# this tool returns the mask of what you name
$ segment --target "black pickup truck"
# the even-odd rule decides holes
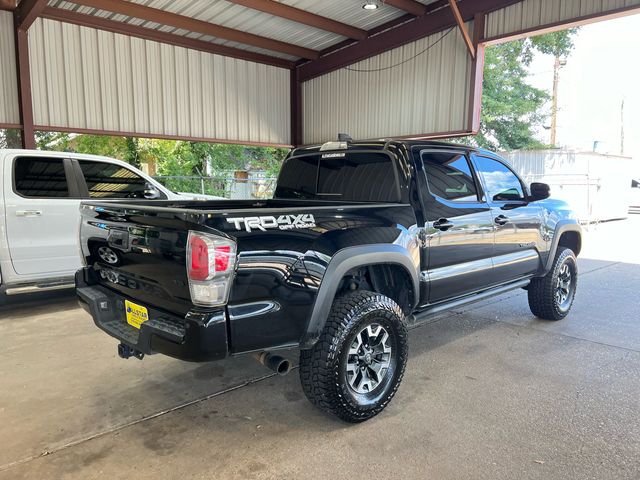
[[[559,320],[569,314],[578,284],[576,258],[581,248],[581,228],[566,204],[549,199],[549,186],[537,182],[527,187],[505,161],[489,151],[431,141],[332,142],[293,150],[283,164],[273,199],[232,201],[83,202],[80,239],[86,266],[76,274],[78,300],[92,316],[97,326],[120,341],[119,354],[125,358],[159,352],[182,360],[203,362],[251,352],[264,364],[283,374],[290,364],[276,352],[296,347],[300,349],[300,377],[304,391],[313,404],[350,422],[364,421],[380,412],[391,400],[403,377],[408,352],[407,329],[439,312],[519,288],[527,290],[531,312],[542,319]]]

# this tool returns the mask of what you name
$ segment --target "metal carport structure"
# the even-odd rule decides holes
[[[73,0],[0,0],[0,107],[0,128],[20,128],[24,148],[34,147],[34,130],[59,131],[270,145],[300,145],[334,138],[338,131],[348,132],[355,138],[401,137],[430,138],[474,134],[479,128],[484,45],[536,32],[557,29],[640,11],[640,0],[375,0],[379,8],[371,12],[362,9],[365,0]]]

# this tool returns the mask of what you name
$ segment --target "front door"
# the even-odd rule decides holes
[[[539,252],[547,249],[542,231],[543,219],[543,212],[541,207],[535,203],[528,203],[525,186],[516,174],[504,162],[497,159],[475,154],[473,160],[476,170],[483,184],[487,200],[491,208],[495,230],[495,244],[493,257],[494,269],[494,281],[501,283],[516,280],[535,273],[541,265]]]
[[[6,234],[12,266],[16,274],[30,277],[63,276],[72,275],[81,265],[78,247],[79,207],[80,201],[75,182],[69,181],[73,175],[69,159],[34,156],[19,156],[5,163],[4,170],[5,178],[12,179],[11,184],[5,183],[4,198],[5,202]]]
[[[492,275],[492,258],[494,237],[493,222],[489,205],[481,200],[477,180],[468,157],[464,151],[423,150],[420,155],[427,183],[422,189],[422,193],[426,224],[426,241],[425,250],[426,269],[422,275],[427,277],[429,284],[428,304],[432,304],[457,297],[481,289]]]

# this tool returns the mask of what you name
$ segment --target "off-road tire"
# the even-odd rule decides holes
[[[528,300],[530,309],[533,314],[541,319],[557,321],[566,317],[570,310],[574,301],[577,288],[578,275],[577,262],[574,252],[570,248],[559,247],[555,257],[553,265],[550,271],[543,277],[533,279],[528,288]],[[556,291],[558,287],[558,280],[564,265],[567,265],[571,273],[571,281],[569,299],[562,304],[556,299]]]
[[[356,423],[369,419],[381,412],[393,398],[402,380],[408,356],[408,333],[402,309],[391,299],[383,295],[367,291],[357,291],[336,298],[319,339],[311,349],[300,351],[300,378],[304,393],[311,402],[324,411],[335,415],[347,422]],[[393,343],[390,355],[390,365],[378,386],[369,393],[358,394],[348,382],[347,361],[353,363],[353,355],[349,355],[349,351],[357,337],[369,325],[383,327],[388,334],[388,341]]]

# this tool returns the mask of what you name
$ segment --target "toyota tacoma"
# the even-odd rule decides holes
[[[85,201],[81,207],[81,245],[85,266],[76,273],[77,295],[97,326],[119,341],[118,351],[123,358],[159,353],[187,361],[204,362],[249,353],[274,370],[285,374],[291,364],[280,354],[295,347],[300,350],[299,373],[304,393],[314,405],[349,422],[365,421],[383,410],[395,394],[403,377],[408,355],[408,329],[445,310],[521,288],[526,290],[531,311],[539,318],[558,321],[567,315],[575,298],[578,274],[576,258],[581,248],[581,228],[566,203],[549,198],[549,187],[539,182],[527,186],[504,160],[487,150],[437,142],[380,140],[376,141],[340,141],[294,149],[284,161],[272,199],[194,202],[181,200],[126,202]]]

